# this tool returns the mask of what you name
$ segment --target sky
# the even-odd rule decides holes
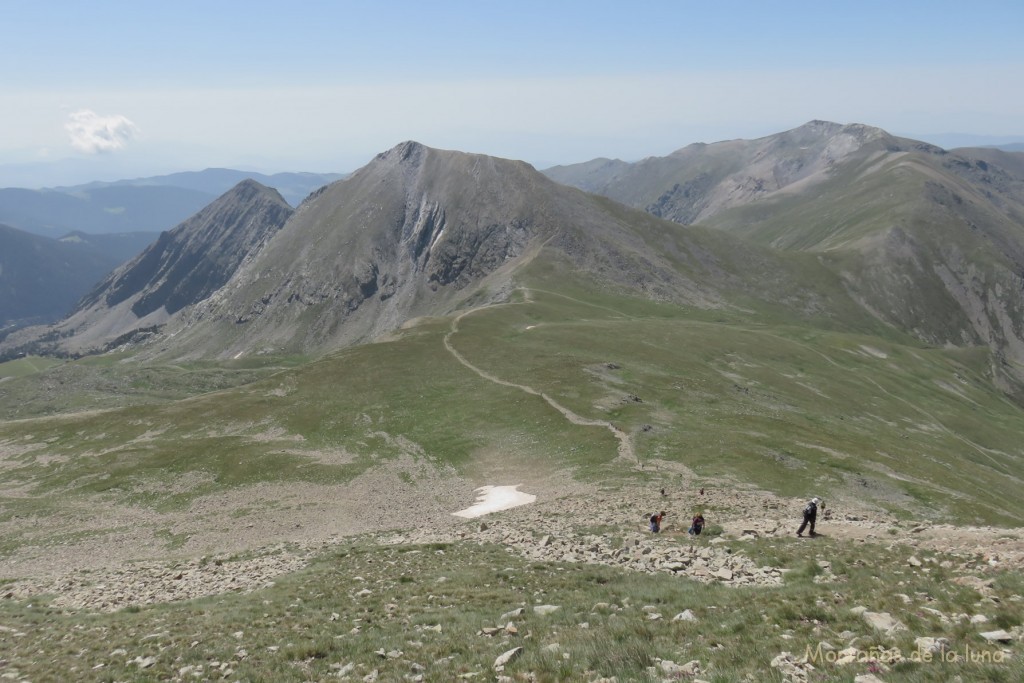
[[[154,1],[0,0],[0,30],[5,58],[0,61],[0,186],[47,186],[221,166],[262,171],[349,172],[379,153],[410,138],[430,146],[526,160],[539,168],[605,157],[633,160],[667,153],[691,143],[768,136],[816,119],[872,125],[939,145],[1024,141],[1024,1],[957,1],[653,1],[475,2],[194,0]]]

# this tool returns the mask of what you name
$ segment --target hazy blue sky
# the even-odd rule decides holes
[[[57,173],[101,177],[227,166],[266,170],[349,171],[397,143],[411,138],[429,145],[524,159],[541,167],[605,156],[633,159],[664,154],[692,142],[764,136],[816,119],[874,124],[894,133],[938,140],[948,132],[1024,140],[1024,1],[709,2],[531,2],[302,2],[202,0],[104,2],[0,0],[0,28],[4,53],[0,73],[0,184],[72,182]],[[25,182],[11,182],[11,173],[22,173]]]

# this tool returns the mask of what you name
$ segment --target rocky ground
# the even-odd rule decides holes
[[[189,510],[174,514],[173,530],[186,540],[172,551],[151,537],[156,513],[148,512],[134,520],[137,533],[114,531],[96,541],[31,545],[5,559],[0,599],[25,600],[46,595],[51,606],[70,612],[108,612],[220,594],[252,593],[328,554],[343,556],[354,539],[379,546],[389,570],[352,565],[375,582],[362,592],[395,587],[396,575],[413,575],[429,544],[496,544],[534,563],[575,563],[610,566],[629,572],[663,573],[728,587],[779,586],[790,569],[754,561],[756,539],[808,545],[808,558],[822,570],[812,580],[822,585],[822,596],[838,596],[845,577],[834,573],[826,551],[837,541],[865,547],[865,556],[899,546],[909,572],[946,571],[955,583],[973,588],[982,600],[972,608],[940,611],[907,588],[903,608],[845,602],[841,610],[856,617],[848,631],[822,629],[812,654],[795,638],[792,651],[772,649],[761,663],[789,683],[818,680],[822,671],[873,671],[855,675],[858,683],[900,680],[893,668],[912,654],[891,646],[877,648],[878,634],[889,644],[899,634],[916,636],[917,652],[963,657],[940,633],[908,632],[911,613],[948,626],[946,633],[966,628],[991,645],[993,656],[1017,657],[1024,639],[1022,626],[1002,628],[992,621],[998,598],[993,579],[1002,570],[1024,570],[1024,530],[958,526],[901,521],[852,500],[827,501],[818,523],[819,539],[794,537],[804,502],[739,485],[710,487],[701,495],[688,476],[673,473],[664,494],[655,486],[600,486],[557,476],[533,477],[519,487],[538,496],[536,502],[468,520],[450,514],[472,504],[474,483],[447,473],[421,473],[421,482],[403,487],[394,473],[380,468],[361,479],[358,499],[339,500],[341,491],[307,485],[284,491],[265,486],[195,502]],[[546,652],[560,644],[527,641],[522,634],[557,604],[538,604],[499,614],[476,635],[501,653],[481,676],[506,683],[530,679],[505,675],[526,650]],[[603,602],[578,617],[596,627],[613,618],[663,624],[710,619],[709,609]],[[416,660],[412,654],[381,649],[379,665],[351,659],[331,664],[333,678],[354,681],[391,680],[388,673],[409,659],[407,680],[436,680],[422,673],[431,662]],[[656,659],[648,671],[650,681],[707,680],[712,663],[706,658]],[[177,680],[228,678],[256,649],[240,649],[240,660],[178,666]],[[159,664],[159,655],[117,649],[90,667],[112,667],[124,657],[141,672]],[[702,510],[709,526],[699,538],[685,533],[693,510]],[[647,532],[646,517],[659,509],[666,512],[662,534]],[[119,510],[116,529],[134,528],[129,511]],[[242,514],[261,500],[272,514]],[[0,636],[25,637],[0,623]],[[408,647],[434,636],[422,623],[423,634]],[[349,600],[358,605],[362,593],[354,591]],[[402,514],[375,515],[382,507]],[[585,680],[615,682],[595,674]],[[93,515],[92,524],[109,518]],[[99,550],[105,541],[113,552]]]
[[[530,559],[607,565],[638,572],[667,572],[705,582],[739,586],[781,584],[783,568],[758,565],[744,553],[744,542],[757,538],[794,536],[803,502],[747,488],[667,490],[663,497],[657,489],[631,487],[604,490],[564,480],[522,489],[539,494],[536,503],[466,521],[452,515],[460,501],[472,502],[472,485],[454,478],[443,491],[414,503],[408,494],[394,495],[400,488],[381,471],[368,476],[360,498],[334,507],[326,503],[331,491],[314,487],[291,493],[306,505],[277,505],[273,515],[251,518],[231,512],[254,497],[240,492],[215,502],[224,507],[213,524],[209,517],[212,502],[197,504],[203,524],[184,529],[188,515],[176,515],[174,529],[189,540],[173,554],[151,541],[134,545],[132,533],[117,535],[116,552],[100,553],[94,544],[34,546],[6,561],[2,578],[9,579],[1,595],[20,598],[41,594],[56,594],[54,604],[77,609],[115,610],[130,606],[187,599],[230,591],[251,591],[266,585],[277,576],[300,568],[314,555],[356,533],[367,535],[384,545],[468,540],[501,544]],[[1024,569],[1024,531],[987,527],[969,527],[901,522],[875,510],[827,501],[817,527],[821,536],[861,543],[899,544],[944,553],[943,565],[984,583],[986,573],[997,568]],[[709,526],[701,538],[686,535],[692,510],[703,509]],[[651,534],[646,527],[646,516],[659,509],[667,512],[662,534]],[[404,511],[402,515],[371,515],[388,496],[394,501],[384,509]],[[281,492],[260,490],[256,501]],[[131,526],[130,520],[119,519],[118,527]]]

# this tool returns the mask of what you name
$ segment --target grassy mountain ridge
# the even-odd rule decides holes
[[[723,211],[706,221],[708,225],[783,249],[822,252],[822,260],[841,274],[853,295],[882,320],[935,345],[988,345],[1004,362],[1003,373],[1016,376],[1021,358],[1023,325],[1020,274],[1024,259],[1024,224],[1019,221],[1021,205],[1008,184],[987,189],[962,169],[963,163],[938,154],[906,154],[843,169],[816,186],[813,196],[781,197]],[[1006,198],[998,204],[989,199],[998,192]],[[956,172],[943,172],[950,165]]]
[[[593,164],[551,170],[552,177],[593,190],[677,222],[697,222],[776,249],[811,252],[843,279],[851,295],[883,322],[932,344],[989,346],[1000,360],[995,364],[1005,387],[1019,383],[1024,320],[1019,273],[1024,272],[1024,180],[1017,155],[996,150],[968,150],[955,154],[927,144],[892,136],[876,128],[816,121],[787,132],[752,141],[739,140],[687,147],[666,157],[648,159],[634,164],[596,167],[614,169],[597,183]]]

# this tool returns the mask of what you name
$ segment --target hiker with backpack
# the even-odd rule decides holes
[[[651,515],[649,521],[649,528],[652,533],[659,533],[661,528],[661,523],[665,514],[664,510],[660,512]]]
[[[796,533],[797,537],[802,537],[805,528],[810,527],[810,537],[816,536],[815,525],[819,503],[824,510],[825,505],[818,497],[814,497],[808,502],[803,511],[803,520]]]
[[[698,513],[693,517],[691,526],[688,532],[691,535],[700,535],[703,529],[705,522],[703,515]]]

